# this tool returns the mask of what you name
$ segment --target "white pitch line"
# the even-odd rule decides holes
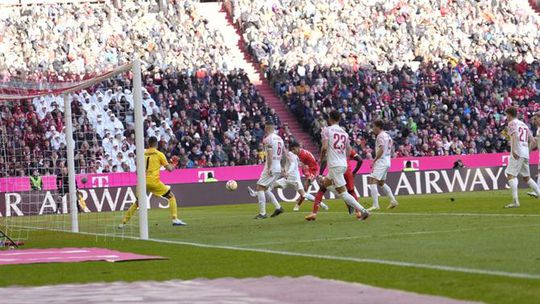
[[[424,235],[444,233],[454,233],[476,231],[499,229],[527,228],[540,227],[540,224],[536,225],[525,225],[503,226],[498,226],[485,228],[485,227],[470,228],[447,230],[424,231],[402,232],[391,233],[383,234],[374,234],[353,236],[347,237],[325,238],[311,239],[297,240],[269,242],[252,243],[236,244],[231,246],[243,247],[241,246],[252,246],[275,245],[294,243],[309,243],[313,242],[336,241],[349,240],[369,238],[375,237],[379,238],[400,236],[419,235]]]
[[[382,212],[384,213],[373,212],[372,215],[379,215],[412,216],[460,216],[483,217],[540,217],[540,214],[504,214],[482,213],[426,213],[404,212],[398,212],[394,213],[390,212]]]
[[[397,266],[447,271],[483,275],[500,276],[505,277],[540,280],[540,274],[518,273],[493,270],[489,270],[440,265],[418,263],[388,260],[378,259],[360,258],[336,256],[286,251],[240,247],[208,244],[156,239],[151,238],[149,241],[172,244],[185,245],[203,248],[222,249],[249,252],[253,252],[273,254],[314,258],[321,259],[366,263]]]

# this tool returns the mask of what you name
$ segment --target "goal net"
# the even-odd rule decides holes
[[[131,222],[122,229],[117,228],[125,212],[136,200],[138,191],[145,192],[143,122],[145,115],[142,104],[143,92],[139,62],[135,61],[99,75],[87,75],[77,79],[68,75],[55,75],[37,74],[17,77],[2,75],[0,86],[0,244],[25,241],[33,234],[60,231],[78,232],[103,237],[148,237],[148,228],[145,208],[139,208],[140,216],[134,216]],[[138,201],[139,206],[148,206],[146,195],[142,195]]]

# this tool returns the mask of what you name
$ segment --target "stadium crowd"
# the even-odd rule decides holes
[[[226,71],[229,51],[220,33],[207,27],[207,21],[198,14],[194,0],[168,1],[167,15],[160,11],[157,4],[150,1],[122,1],[122,9],[116,9],[109,1],[101,3],[38,5],[22,7],[3,7],[0,13],[0,79],[5,82],[12,78],[23,78],[27,80],[67,80],[86,75],[98,74],[131,61],[135,55],[147,63],[156,65],[162,68],[176,68],[192,75],[203,65],[210,70],[218,69]]]
[[[276,89],[308,131],[317,139],[321,130],[326,124],[326,115],[333,109],[340,110],[357,148],[368,160],[373,154],[374,138],[367,130],[370,122],[379,117],[383,118],[398,145],[394,156],[417,156],[501,152],[507,149],[506,139],[501,134],[504,127],[504,108],[512,104],[520,105],[523,112],[531,113],[539,109],[540,69],[537,59],[540,52],[539,18],[521,2],[484,0],[476,1],[325,1],[321,0],[301,1],[233,0],[232,5],[233,18],[239,23],[251,51]]]
[[[367,127],[374,118],[382,117],[398,145],[394,156],[461,154],[504,151],[508,147],[501,131],[504,126],[503,109],[510,104],[520,104],[523,113],[538,110],[540,87],[540,64],[535,60],[540,52],[539,19],[513,1],[486,0],[410,1],[336,1],[232,0],[233,16],[240,23],[250,49],[279,94],[316,139],[331,109],[340,110],[357,149],[368,159],[372,157],[374,139]],[[260,163],[264,157],[261,142],[265,120],[281,124],[273,109],[269,109],[243,71],[227,66],[229,51],[218,31],[210,30],[198,13],[192,0],[168,2],[168,13],[159,12],[156,3],[124,1],[122,11],[106,3],[44,5],[2,10],[0,14],[0,83],[10,85],[22,79],[32,81],[67,81],[94,75],[126,62],[136,55],[145,61],[143,105],[145,109],[145,135],[159,137],[161,150],[187,168]],[[76,164],[80,172],[121,172],[134,170],[133,99],[128,78],[114,78],[74,96],[73,110],[76,144]],[[39,168],[43,174],[54,173],[66,164],[62,98],[47,96],[0,105],[0,134],[5,148],[0,155],[0,167],[6,176],[27,175],[24,168]],[[285,124],[279,131],[284,138],[292,139]]]
[[[7,8],[0,13],[0,78],[3,88],[15,88],[21,80],[33,82],[57,82],[72,81],[90,77],[127,62],[137,54],[145,63],[143,101],[146,113],[145,134],[162,139],[161,148],[169,156],[177,156],[180,167],[203,167],[259,163],[264,156],[260,143],[266,118],[281,124],[273,109],[268,108],[243,71],[227,65],[229,52],[220,33],[207,27],[207,21],[200,16],[193,0],[168,1],[167,13],[160,12],[156,3],[128,1],[122,1],[122,9],[118,10],[109,3],[41,5]],[[73,110],[76,145],[76,165],[81,172],[134,171],[133,106],[129,83],[118,77],[74,96]],[[39,168],[43,174],[56,173],[65,163],[66,158],[63,113],[64,102],[61,97],[47,96],[39,99],[11,102],[0,107],[1,115],[0,124],[2,139],[7,147],[0,153],[0,165],[3,175],[12,176],[29,174],[23,168]]]
[[[343,121],[357,149],[362,152],[364,158],[371,158],[375,139],[369,131],[369,123],[377,118],[382,118],[396,144],[395,156],[455,155],[506,151],[508,146],[502,131],[506,126],[503,110],[511,105],[519,105],[525,123],[533,113],[540,110],[540,64],[537,60],[531,64],[520,62],[482,63],[477,61],[461,63],[457,65],[424,63],[415,71],[405,65],[401,68],[396,67],[387,73],[366,66],[355,70],[350,67],[335,66],[330,68],[303,66],[299,65],[289,70],[282,70],[272,74],[276,89],[305,127],[310,130],[315,138],[319,138],[321,129],[326,125],[327,114],[335,108],[343,114]]]
[[[269,108],[242,70],[233,70],[228,74],[218,73],[210,74],[200,70],[196,75],[190,76],[156,68],[144,73],[143,106],[145,117],[145,139],[155,135],[160,141],[160,149],[170,158],[178,158],[179,167],[185,168],[244,165],[261,163],[265,157],[261,142],[264,134],[264,123],[269,119],[277,125],[281,123],[274,110]],[[126,172],[135,170],[135,146],[132,92],[128,89],[129,81],[119,78],[104,82],[88,91],[73,95],[72,109],[74,120],[76,151],[75,157],[77,172],[86,173]],[[22,101],[4,105],[1,109],[1,137],[7,147],[0,156],[0,165],[7,176],[25,175],[27,170],[38,168],[44,174],[52,174],[65,165],[66,157],[62,98],[57,96],[48,96],[28,101]]]
[[[538,17],[523,1],[478,0],[474,1],[454,0],[441,1],[437,0],[406,1],[400,0],[337,1],[315,0],[305,1],[265,0],[232,0],[233,19],[240,23],[249,47],[264,67],[274,69],[284,66],[287,70],[300,62],[314,66],[339,65],[346,63],[354,66],[370,63],[382,70],[390,70],[395,64],[411,62],[429,62],[444,63],[448,60],[484,58],[490,60],[514,58],[521,54],[530,63],[540,51],[540,41],[538,31],[540,23]]]

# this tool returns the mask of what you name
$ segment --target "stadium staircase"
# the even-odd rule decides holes
[[[232,56],[231,63],[227,65],[230,68],[240,68],[246,71],[251,82],[254,84],[269,106],[275,110],[282,123],[287,123],[291,132],[295,139],[301,143],[305,148],[314,153],[318,153],[319,147],[313,140],[309,133],[304,131],[301,125],[296,118],[290,111],[287,106],[276,94],[266,79],[262,76],[258,65],[247,50],[245,42],[239,29],[233,25],[232,20],[223,8],[221,3],[198,3],[199,13],[209,21],[208,26],[219,30],[223,36],[226,44],[230,47]]]
[[[530,6],[540,17],[540,1],[536,0],[528,0]]]

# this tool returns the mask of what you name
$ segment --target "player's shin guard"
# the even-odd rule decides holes
[[[540,196],[540,190],[537,184],[531,179],[529,179],[528,182],[529,187],[539,196]]]
[[[378,208],[379,208],[378,195],[379,197],[378,189],[376,184],[372,184],[370,185],[369,186],[370,190],[373,201],[373,207]]]
[[[507,181],[510,187],[512,195],[513,203],[519,205],[518,190],[518,182],[517,178],[513,178]]]
[[[173,197],[168,200],[169,202],[169,209],[171,216],[171,217],[173,220],[178,218],[177,213],[177,204],[176,199],[177,198]]]
[[[266,201],[265,192],[263,191],[258,191],[257,193],[259,208],[259,214],[264,215],[266,215]]]
[[[352,195],[345,191],[345,192],[339,194],[339,195],[347,204],[348,205],[354,208],[355,208],[355,210],[364,212],[365,210],[365,208],[356,201]]]
[[[387,184],[384,184],[382,188],[384,193],[384,194],[390,198],[391,202],[395,201],[395,198],[391,189]]]
[[[276,209],[280,209],[281,207],[281,206],[272,192],[269,189],[265,191],[266,194],[271,203],[275,206]]]
[[[136,211],[138,207],[138,203],[136,201],[135,203],[130,206],[130,207],[126,212],[123,218],[122,223],[125,224],[130,220]]]

